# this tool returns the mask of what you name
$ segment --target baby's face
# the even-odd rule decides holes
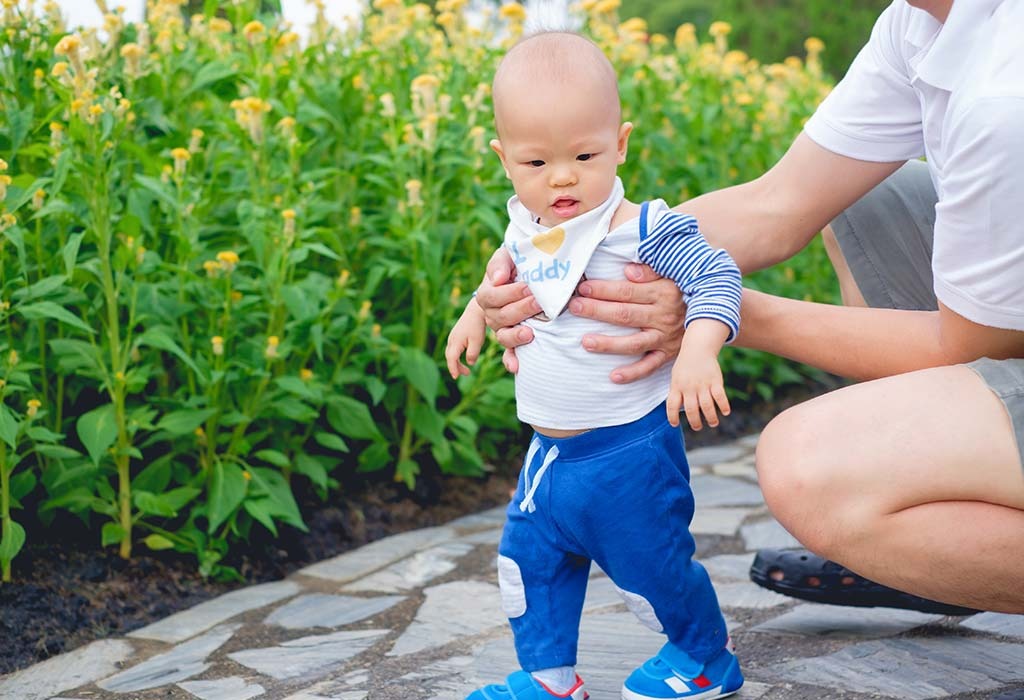
[[[617,166],[625,161],[631,123],[619,124],[612,106],[583,90],[564,86],[524,86],[514,103],[502,105],[498,114],[499,138],[490,143],[499,156],[521,202],[545,226],[552,227],[601,205],[610,195],[614,186]]]

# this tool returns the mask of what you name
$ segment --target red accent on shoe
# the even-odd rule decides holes
[[[701,674],[691,681],[699,688],[706,688],[710,686],[711,682],[705,675]]]
[[[556,693],[550,688],[542,682],[535,678],[533,679],[546,690],[551,695],[558,698],[571,698],[572,694],[576,692],[583,684],[583,679],[576,673],[576,683],[567,691],[563,694]],[[584,696],[584,700],[588,700],[589,696],[585,691]]]

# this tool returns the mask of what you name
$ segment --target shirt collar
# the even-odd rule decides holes
[[[945,23],[940,23],[921,9],[914,13],[925,16],[916,18],[918,22],[914,33],[924,47],[928,43],[927,34],[930,28],[933,40],[920,57],[916,70],[918,77],[930,85],[949,91],[956,85],[968,62],[968,57],[974,45],[982,36],[989,17],[1003,0],[954,0]]]

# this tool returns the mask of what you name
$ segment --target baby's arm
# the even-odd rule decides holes
[[[716,406],[727,416],[729,409],[717,356],[722,345],[732,340],[738,332],[740,302],[742,287],[740,272],[726,251],[713,249],[700,233],[695,218],[669,212],[658,219],[651,232],[639,245],[639,258],[661,275],[674,280],[683,292],[687,307],[684,338],[673,371],[667,406],[668,420],[678,426],[681,403],[694,430],[702,429],[701,411],[711,427],[718,425]]]
[[[463,313],[449,334],[445,351],[447,366],[453,379],[457,379],[461,375],[466,375],[470,374],[470,368],[460,361],[464,351],[466,356],[466,362],[471,366],[475,364],[478,358],[485,338],[486,330],[484,311],[473,297],[467,305]]]

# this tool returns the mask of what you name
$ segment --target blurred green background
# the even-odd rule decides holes
[[[779,61],[790,55],[804,56],[803,41],[813,35],[823,40],[826,48],[821,58],[824,68],[835,78],[842,77],[850,63],[868,38],[874,21],[885,7],[890,4],[889,0],[865,0],[858,2],[838,2],[834,0],[675,0],[671,2],[660,0],[622,0],[620,16],[624,18],[636,16],[646,19],[651,32],[671,36],[680,24],[691,22],[697,27],[698,35],[705,36],[711,21],[725,21],[733,25],[729,39],[731,47],[743,50],[764,63]]]

